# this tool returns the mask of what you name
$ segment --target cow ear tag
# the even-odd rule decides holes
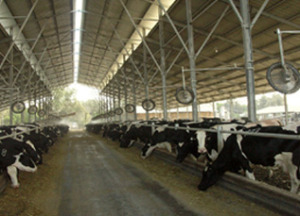
[[[4,157],[5,157],[7,153],[7,149],[3,148],[1,152],[1,156]]]

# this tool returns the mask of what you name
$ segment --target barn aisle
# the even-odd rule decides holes
[[[102,141],[97,140],[92,136],[82,132],[80,133],[73,133],[68,142],[68,151],[63,176],[61,203],[59,209],[59,215],[63,216],[70,215],[74,216],[89,215],[93,216],[100,215],[110,216],[119,215],[188,215],[197,215],[186,209],[181,205],[169,194],[167,190],[154,181],[150,179],[144,173],[129,165],[124,157],[106,146]]]

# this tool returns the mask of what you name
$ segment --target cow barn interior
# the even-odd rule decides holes
[[[296,215],[299,211],[299,195],[293,193],[293,183],[280,172],[275,183],[259,188],[256,183],[267,179],[267,170],[253,169],[258,182],[244,178],[233,187],[231,178],[240,181],[240,174],[225,174],[220,183],[204,192],[197,189],[202,173],[205,159],[195,161],[188,159],[183,163],[174,163],[176,156],[173,145],[171,151],[156,149],[148,159],[141,159],[141,147],[149,143],[137,142],[130,148],[119,148],[121,134],[116,140],[107,135],[107,128],[114,124],[126,127],[122,135],[129,131],[132,124],[138,120],[155,132],[161,123],[170,120],[171,110],[189,106],[191,114],[185,125],[169,125],[172,130],[184,130],[190,124],[196,124],[202,121],[200,105],[243,97],[247,99],[247,112],[244,119],[257,124],[256,95],[278,91],[284,98],[285,118],[279,127],[288,125],[288,95],[297,92],[300,86],[300,23],[300,0],[67,0],[0,0],[0,111],[9,116],[9,125],[1,125],[0,148],[0,215],[234,215],[271,215],[283,214]],[[69,130],[70,125],[61,125],[63,119],[76,113],[62,115],[53,108],[54,92],[58,89],[63,89],[74,83],[96,88],[99,100],[99,113],[91,118],[84,130]],[[35,133],[34,141],[48,138],[46,149],[39,151],[34,142],[32,147],[38,156],[39,165],[25,148],[12,155],[14,163],[7,162],[11,146],[6,146],[7,138],[25,142],[26,133]],[[249,195],[247,199],[241,196],[245,183],[259,191],[271,191],[286,201],[285,207],[279,206],[280,200],[264,203],[270,198],[259,198],[260,195]],[[14,122],[15,115],[21,117],[21,127],[28,127],[24,133]],[[21,155],[27,155],[33,164],[30,168],[21,161]],[[150,112],[155,109],[161,113],[160,119],[152,119]],[[142,106],[145,112],[142,119],[137,114],[137,106]],[[291,154],[297,162],[300,147]],[[292,138],[299,141],[299,129]],[[29,118],[24,118],[25,111],[29,113]],[[44,152],[43,163],[39,156]],[[211,119],[215,120],[217,116],[213,113]]]

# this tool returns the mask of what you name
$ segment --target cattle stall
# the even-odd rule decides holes
[[[53,201],[53,212],[49,211],[49,215],[66,215],[80,213],[95,215],[112,210],[114,215],[129,214],[144,215],[223,215],[219,209],[228,207],[224,214],[256,214],[265,210],[264,214],[294,214],[298,209],[283,210],[298,201],[300,172],[299,123],[293,120],[289,110],[292,103],[298,106],[296,96],[300,87],[299,60],[300,37],[299,0],[130,0],[21,0],[0,0],[0,192],[0,202],[5,201],[0,210],[0,215],[41,215],[50,209]],[[273,172],[278,173],[277,166],[287,173],[278,183],[284,192],[284,207],[271,210],[257,205],[250,210],[247,205],[250,201],[241,201],[231,191],[227,200],[220,185],[229,183],[227,171],[239,177],[245,175],[251,183],[264,180],[269,183]],[[257,95],[276,92],[281,93],[285,114],[280,122],[275,119],[267,119],[271,124],[257,120]],[[88,103],[81,107],[85,117],[80,117],[75,111],[76,100],[71,97],[59,100],[60,91],[73,84],[91,87],[97,90],[97,111],[91,111]],[[242,118],[234,119],[233,100],[245,97],[245,111]],[[74,130],[70,133],[64,117],[75,116],[73,120],[85,122],[85,130]],[[230,119],[222,119],[217,102],[227,101],[226,111]],[[39,193],[30,201],[26,201],[31,190],[36,192],[38,186],[48,192],[43,196]],[[183,177],[171,189],[165,181],[175,181],[176,175]],[[220,196],[221,201],[217,209],[208,201]],[[213,107],[207,117],[201,107],[208,104]],[[152,156],[162,152],[161,159],[167,158],[168,164]],[[186,109],[186,118],[179,118],[179,109]],[[10,206],[6,209],[17,211],[7,213],[3,206]],[[41,203],[50,193],[49,202]],[[62,103],[71,110],[69,114],[63,107]],[[165,169],[151,168],[152,164]],[[201,169],[192,169],[201,163]],[[190,155],[197,162],[190,162]],[[134,198],[127,197],[128,193],[132,193]],[[268,196],[272,203],[279,204]],[[184,174],[181,169],[191,171]],[[32,185],[31,178],[38,184]],[[177,119],[174,114],[177,109]],[[84,92],[87,99],[89,94]]]

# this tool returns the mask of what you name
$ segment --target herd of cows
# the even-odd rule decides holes
[[[186,120],[176,120],[172,122],[162,121],[141,121],[131,122],[98,124],[94,123],[90,123],[86,125],[86,131],[98,134],[102,133],[103,137],[107,137],[115,141],[119,141],[121,148],[130,148],[135,142],[139,142],[144,145],[141,151],[141,156],[144,160],[157,148],[165,148],[170,151],[174,150],[177,162],[182,162],[189,154],[196,158],[201,156],[205,156],[205,167],[202,174],[202,178],[198,188],[200,190],[205,190],[216,183],[222,176],[227,171],[238,173],[242,173],[248,178],[256,180],[251,167],[254,164],[269,167],[279,166],[289,175],[291,184],[291,193],[298,193],[300,181],[300,139],[263,137],[254,135],[262,133],[269,135],[276,134],[289,135],[300,136],[300,126],[297,124],[289,125],[282,127],[278,121],[269,121],[257,123],[236,120],[230,121],[222,121],[217,118],[206,118],[197,123]],[[230,133],[220,133],[217,136],[217,130],[226,131],[230,131]],[[250,131],[253,135],[247,134]]]
[[[37,165],[43,164],[43,154],[47,153],[49,148],[55,143],[58,137],[62,136],[68,132],[69,128],[67,125],[58,125],[41,127],[40,125],[34,124],[25,124],[27,125],[11,126],[0,126],[0,174],[7,173],[12,183],[12,187],[17,188],[19,187],[18,175],[18,171],[35,172],[37,169]]]

